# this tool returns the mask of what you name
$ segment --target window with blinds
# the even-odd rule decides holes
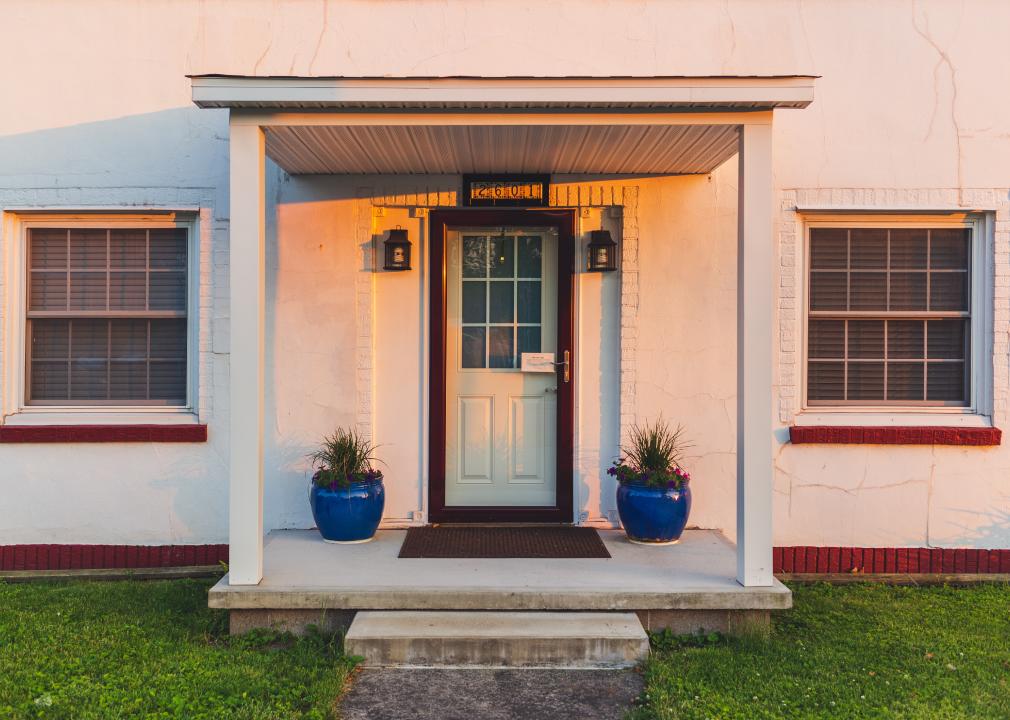
[[[187,265],[188,237],[186,228],[30,228],[28,232],[27,353],[26,401],[30,405],[186,405],[187,396]]]
[[[971,229],[961,227],[949,228],[811,228],[810,233],[807,405],[911,405],[966,406],[970,405],[971,272]]]

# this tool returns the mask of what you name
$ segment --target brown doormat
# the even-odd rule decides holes
[[[555,526],[487,527],[453,526],[409,528],[398,558],[490,559],[497,558],[606,558],[611,557],[597,531],[592,528]]]

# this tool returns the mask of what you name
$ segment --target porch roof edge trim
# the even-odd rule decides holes
[[[560,77],[428,78],[270,77],[213,75],[190,76],[193,102],[201,108],[317,109],[352,110],[498,110],[505,109],[627,112],[632,111],[758,111],[782,108],[804,108],[813,101],[815,76],[619,77]]]
[[[878,216],[897,215],[966,215],[995,212],[999,209],[995,206],[894,206],[862,205],[858,206],[828,205],[819,206],[797,205],[792,208],[795,213],[802,215],[843,215],[847,216],[870,215]]]

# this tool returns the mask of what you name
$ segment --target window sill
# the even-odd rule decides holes
[[[917,411],[886,410],[882,411],[849,411],[812,409],[797,413],[792,424],[799,427],[817,426],[832,427],[946,427],[969,428],[991,428],[992,424],[989,416],[961,409],[940,409],[927,412]]]
[[[34,406],[19,411],[3,418],[2,426],[45,426],[58,425],[87,426],[112,425],[195,425],[200,424],[198,416],[186,408],[161,408],[139,409],[132,408],[92,409],[49,408]]]
[[[0,428],[0,443],[71,443],[178,442],[191,443],[206,442],[208,437],[208,425],[199,423],[193,414],[183,413],[162,416],[142,415],[138,418],[117,414],[98,416],[100,420],[89,414],[82,414],[75,417],[62,413],[57,416],[44,414],[21,414],[8,417]]]
[[[945,445],[978,447],[997,446],[1001,444],[1001,430],[992,427],[912,426],[804,426],[795,425],[789,428],[791,444],[872,444],[895,445]]]

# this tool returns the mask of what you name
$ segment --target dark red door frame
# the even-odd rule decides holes
[[[430,351],[429,398],[429,522],[537,522],[570,523],[573,518],[574,392],[575,381],[574,324],[575,210],[447,210],[430,212]],[[556,504],[550,507],[494,506],[445,506],[446,404],[446,229],[453,227],[482,227],[486,226],[550,227],[556,229],[558,237],[557,288],[558,299],[557,346],[558,355],[569,349],[571,382],[558,382],[556,492]]]

